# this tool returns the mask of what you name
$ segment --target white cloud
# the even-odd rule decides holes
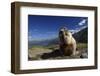
[[[68,30],[71,32],[75,32],[77,30]]]
[[[88,20],[84,19],[78,23],[79,26],[83,26],[86,22]]]
[[[79,31],[79,29],[74,29],[76,30],[68,30],[73,34]]]
[[[74,29],[75,30],[71,29],[73,30],[69,30],[72,34],[76,33],[82,30],[83,29],[87,28],[89,26],[82,26],[82,27]]]
[[[81,30],[85,28],[87,28],[87,26],[84,26],[79,29]]]
[[[28,40],[31,41],[33,40],[32,36],[28,36]]]

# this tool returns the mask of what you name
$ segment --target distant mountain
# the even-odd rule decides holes
[[[58,44],[59,40],[58,38],[52,38],[54,39],[50,39],[39,41],[29,41],[28,43],[30,49],[33,45],[42,46],[46,46],[56,44]]]
[[[84,28],[83,28],[73,34],[73,36],[76,40],[78,42],[83,43],[87,43],[88,41],[88,28],[86,27]],[[50,39],[39,41],[29,41],[28,43],[30,49],[33,45],[47,46],[50,45],[54,45],[59,44],[59,38],[52,38],[54,39]]]

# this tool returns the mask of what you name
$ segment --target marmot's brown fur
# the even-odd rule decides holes
[[[63,55],[69,56],[77,54],[76,53],[76,41],[73,37],[70,31],[69,31],[64,27],[60,29],[59,33],[60,45],[60,50],[65,54]]]

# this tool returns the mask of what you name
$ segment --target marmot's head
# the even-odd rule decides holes
[[[63,36],[70,36],[68,37],[72,36],[71,32],[65,27],[62,27],[59,31],[59,36],[65,37]]]
[[[71,43],[72,34],[71,33],[66,27],[64,27],[60,29],[59,32],[59,37],[61,44],[67,44]]]

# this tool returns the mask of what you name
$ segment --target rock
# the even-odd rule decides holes
[[[82,53],[80,57],[81,58],[88,58],[88,54],[86,53]]]

